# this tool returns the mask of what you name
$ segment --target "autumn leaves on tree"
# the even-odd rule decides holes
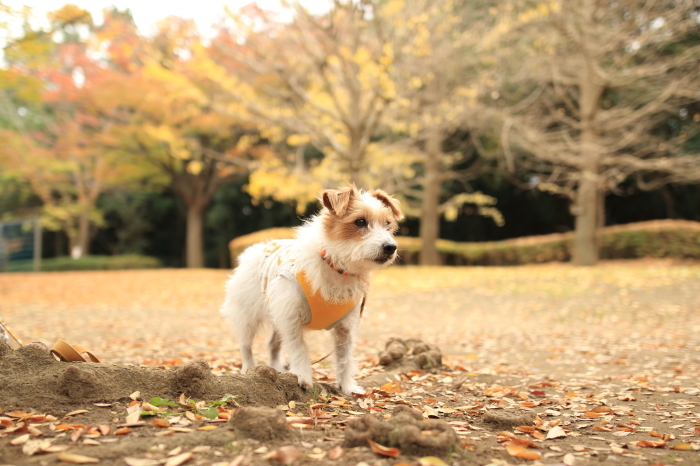
[[[0,82],[0,163],[5,170],[27,179],[43,203],[47,226],[65,231],[72,244],[87,254],[91,235],[102,219],[95,200],[111,188],[133,184],[168,187],[182,200],[187,219],[186,262],[189,267],[203,267],[203,218],[214,193],[228,182],[247,177],[246,190],[254,197],[292,202],[302,214],[321,188],[351,182],[366,188],[379,186],[400,196],[408,215],[420,218],[423,265],[440,262],[436,247],[441,216],[453,221],[468,203],[500,225],[504,221],[493,199],[471,189],[470,180],[488,171],[501,170],[523,183],[571,198],[576,224],[575,263],[586,265],[597,261],[596,231],[602,221],[602,197],[626,182],[650,189],[665,183],[700,179],[700,164],[690,142],[697,133],[698,74],[697,7],[692,0],[627,2],[505,0],[488,2],[425,1],[335,2],[318,15],[293,2],[285,12],[272,12],[250,5],[237,12],[227,11],[213,38],[203,40],[192,21],[167,17],[149,37],[138,32],[128,12],[107,11],[102,25],[95,25],[87,12],[70,4],[53,13],[49,30],[26,30],[8,41]],[[22,15],[4,8],[4,15]]]

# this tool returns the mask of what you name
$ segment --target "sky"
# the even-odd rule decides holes
[[[47,12],[56,10],[67,3],[71,3],[89,11],[97,25],[102,23],[102,10],[113,5],[120,9],[130,9],[139,30],[146,35],[155,30],[154,26],[160,20],[168,16],[177,16],[193,19],[197,24],[200,31],[205,37],[213,34],[211,25],[223,14],[225,5],[234,12],[253,1],[249,0],[170,0],[166,2],[154,0],[2,0],[12,8],[17,9],[24,5],[32,7],[37,25],[47,26],[46,16]],[[301,4],[313,12],[321,12],[327,9],[328,0],[302,0]],[[262,8],[273,10],[282,10],[279,0],[258,0],[254,2]]]

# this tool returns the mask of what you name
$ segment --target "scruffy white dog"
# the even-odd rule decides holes
[[[333,337],[337,380],[340,388],[345,394],[365,392],[355,381],[355,363],[353,355],[356,332],[369,288],[369,272],[389,266],[397,257],[397,244],[393,236],[403,215],[397,200],[380,190],[361,192],[354,185],[346,188],[322,191],[320,199],[324,207],[320,213],[298,228],[296,240],[275,240],[251,246],[240,255],[239,264],[227,284],[226,296],[220,312],[231,322],[241,348],[243,373],[256,365],[251,348],[254,335],[263,322],[271,322],[273,330],[269,344],[270,366],[282,372],[284,366],[279,356],[282,345],[289,353],[289,371],[297,375],[300,387],[312,387],[312,368],[307,348],[303,338],[304,330],[331,329]]]

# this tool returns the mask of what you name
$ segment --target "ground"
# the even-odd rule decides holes
[[[0,274],[0,316],[25,343],[36,341],[51,346],[59,339],[84,345],[103,360],[102,364],[56,362],[40,344],[0,351],[0,465],[51,464],[95,460],[106,465],[150,466],[267,464],[340,465],[453,464],[457,465],[542,464],[686,464],[700,464],[700,264],[662,261],[609,262],[594,268],[576,268],[563,264],[502,268],[430,268],[394,267],[376,274],[361,327],[357,351],[361,369],[360,384],[370,389],[365,397],[342,396],[333,388],[331,358],[316,364],[314,391],[299,390],[291,376],[264,369],[240,377],[238,349],[217,310],[223,298],[224,270],[197,270]],[[405,340],[409,351],[388,370],[378,363],[390,338]],[[435,345],[443,353],[441,366],[415,365],[412,348]],[[307,336],[313,358],[324,357],[329,346],[326,332],[312,332]],[[351,446],[366,441],[366,432],[386,448],[375,454],[368,446]],[[265,362],[265,334],[256,341],[256,358]],[[418,439],[403,434],[409,424],[417,426]],[[425,438],[439,439],[428,449],[419,448]],[[247,411],[249,407],[267,405],[273,411]],[[453,429],[457,446],[437,448],[447,444]],[[177,406],[148,406],[164,399]],[[369,424],[362,417],[369,414],[377,419]]]

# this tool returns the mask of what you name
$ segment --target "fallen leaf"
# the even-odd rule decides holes
[[[203,426],[198,428],[197,430],[201,431],[205,431],[217,429],[217,426],[214,426],[210,425],[208,426]]]
[[[268,459],[279,462],[284,465],[289,465],[294,463],[301,458],[301,454],[297,448],[291,445],[281,447],[275,450],[268,455]]]
[[[328,459],[332,460],[336,460],[340,458],[342,456],[343,452],[343,448],[339,445],[338,445],[331,448],[328,453]]]
[[[105,436],[109,434],[110,430],[110,427],[107,425],[99,425],[98,428],[101,434]]]
[[[58,460],[64,462],[76,464],[99,463],[100,461],[99,459],[77,454],[67,453],[60,453],[56,456]]]
[[[76,410],[72,411],[67,414],[66,413],[66,417],[70,417],[89,412],[90,411],[82,409],[80,410]]]
[[[132,432],[132,429],[131,429],[127,427],[123,427],[116,430],[115,430],[114,434],[117,435],[122,435],[127,434]]]
[[[16,446],[25,444],[30,438],[30,434],[25,434],[12,439],[9,443],[12,445]]]
[[[171,457],[165,462],[165,466],[179,466],[183,464],[188,461],[192,460],[194,456],[191,452],[187,452]]]
[[[562,458],[562,462],[567,466],[572,466],[574,465],[576,461],[576,457],[572,454],[568,453]]]
[[[45,441],[41,440],[28,440],[22,447],[22,453],[26,455],[31,456],[41,450],[41,444]]]
[[[428,457],[423,457],[418,459],[418,462],[420,466],[448,466],[443,460],[437,457],[433,456],[426,456]]]
[[[156,418],[151,421],[151,423],[153,426],[162,427],[170,427],[171,424],[166,420],[161,418]]]
[[[77,442],[83,434],[84,433],[84,429],[80,428],[80,429],[75,430],[71,433],[71,437],[70,438],[73,443]]]
[[[681,444],[677,444],[671,447],[672,450],[677,450],[686,451],[693,450],[693,448],[690,444],[680,443]]]
[[[385,391],[389,393],[399,393],[404,391],[406,390],[402,390],[401,385],[399,382],[388,382],[380,387],[380,389]]]
[[[540,446],[531,441],[526,439],[514,438],[510,440],[504,445],[517,445],[525,447],[536,448],[541,448]]]
[[[182,453],[183,448],[181,447],[183,446],[179,446],[174,448],[167,453],[168,456],[176,456]]]
[[[140,391],[135,391],[128,397],[132,399],[132,400],[137,401],[141,396]]]
[[[519,445],[506,445],[506,450],[511,456],[523,459],[532,460],[538,460],[542,459],[542,455],[538,452]]]
[[[124,460],[128,466],[156,466],[160,464],[158,460],[145,458],[137,458],[125,457]]]
[[[548,431],[546,437],[547,440],[552,439],[566,437],[567,435],[563,428],[559,426],[555,426]]]
[[[642,440],[644,441],[630,442],[631,445],[634,445],[638,447],[655,448],[662,448],[666,446],[666,442],[658,442],[646,441]]]
[[[388,447],[383,446],[377,443],[370,439],[367,440],[370,446],[371,451],[376,454],[384,456],[395,458],[400,455],[400,451],[398,448]]]

